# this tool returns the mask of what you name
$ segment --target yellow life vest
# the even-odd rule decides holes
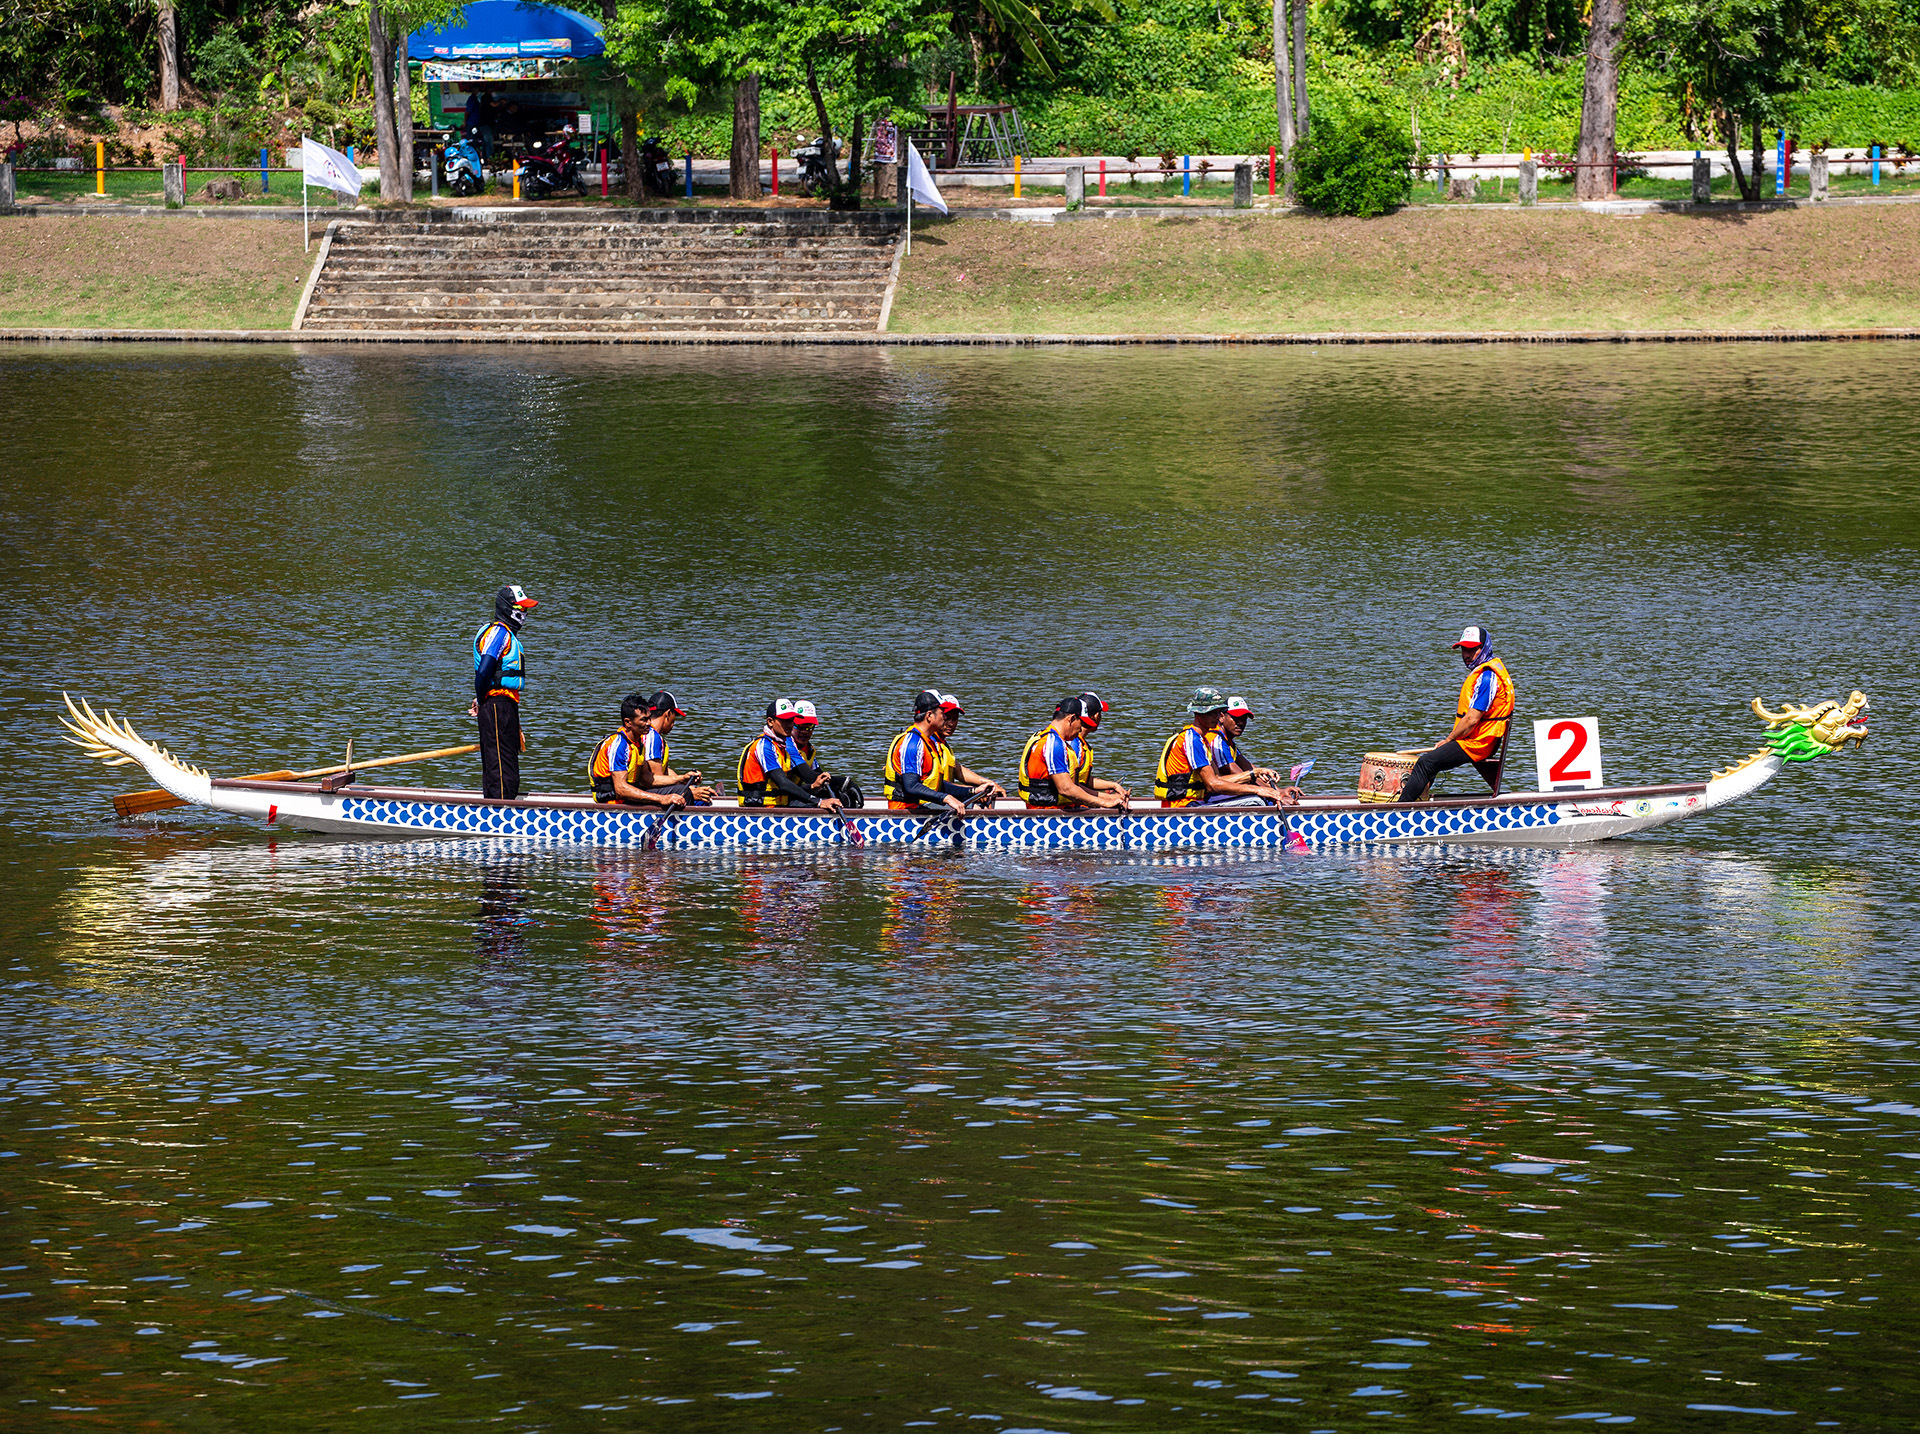
[[[1017,787],[1021,798],[1029,807],[1077,807],[1082,804],[1063,801],[1053,774],[1046,770],[1045,760],[1038,750],[1053,731],[1050,723],[1029,738],[1021,754]],[[1082,739],[1069,749],[1073,766],[1067,775],[1081,787],[1091,789],[1092,755],[1090,746]]]
[[[1163,747],[1156,773],[1153,790],[1153,797],[1170,806],[1183,806],[1196,803],[1205,796],[1205,789],[1192,775],[1191,769],[1176,772],[1169,769],[1175,753],[1189,732],[1196,733],[1210,759],[1216,754],[1211,734],[1191,723],[1171,736]]]

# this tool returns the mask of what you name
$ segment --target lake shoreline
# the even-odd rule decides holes
[[[1415,207],[1370,221],[1269,213],[1166,215],[1124,223],[1017,223],[981,214],[915,218],[914,252],[902,261],[887,333],[349,333],[301,335],[302,341],[660,343],[1346,343],[1660,342],[1905,337],[1920,318],[1905,286],[1920,262],[1920,233],[1903,204],[1744,211],[1616,214],[1536,209],[1489,220],[1478,209]],[[281,225],[230,224],[214,218],[102,224],[85,217],[0,218],[0,337],[284,340],[314,260]]]

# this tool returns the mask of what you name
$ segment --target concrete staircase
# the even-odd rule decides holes
[[[334,228],[298,328],[305,332],[378,331],[488,335],[793,334],[876,331],[892,281],[901,216],[895,211],[633,210],[590,216],[582,210],[453,210],[363,222],[344,221]]]

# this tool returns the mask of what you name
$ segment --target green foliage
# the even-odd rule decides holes
[[[1302,203],[1322,214],[1368,218],[1387,213],[1410,199],[1413,149],[1410,137],[1396,120],[1377,110],[1358,110],[1345,115],[1326,114],[1315,119],[1307,139],[1295,147],[1295,193]]]
[[[191,70],[202,89],[222,93],[256,86],[261,73],[261,63],[232,26],[223,26],[193,48]]]

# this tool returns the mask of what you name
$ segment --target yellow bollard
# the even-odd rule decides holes
[[[1013,194],[1015,198],[1019,198],[1021,194],[1021,156],[1017,153],[1014,157],[1014,183]]]
[[[520,162],[516,160],[512,169],[513,181],[512,198],[517,201],[521,198],[520,185]]]
[[[106,194],[105,182],[104,143],[96,140],[96,193],[102,196]]]

